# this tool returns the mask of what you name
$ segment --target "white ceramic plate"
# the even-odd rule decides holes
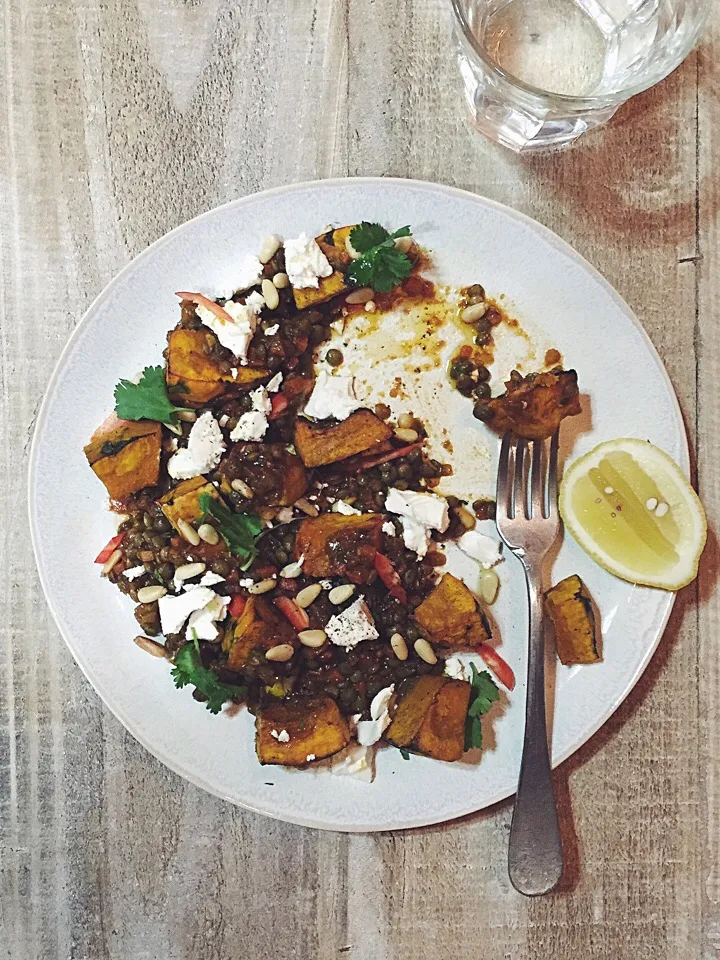
[[[289,236],[368,218],[395,227],[409,223],[420,241],[434,251],[439,274],[450,284],[483,283],[492,294],[506,293],[510,310],[527,326],[541,326],[569,365],[578,369],[587,415],[570,455],[579,456],[600,441],[622,436],[650,439],[688,470],[688,450],[678,404],[661,361],[629,307],[583,259],[548,230],[512,210],[466,192],[426,183],[386,179],[351,179],[290,186],[237,200],[175,229],[130,263],[96,300],[71,337],[49,385],[35,433],[30,470],[30,519],[40,577],[53,615],[73,655],[101,698],[134,736],[164,764],[210,792],[264,814],[305,825],[347,831],[387,830],[434,823],[477,811],[514,793],[519,769],[524,699],[525,598],[521,571],[513,557],[505,563],[499,604],[493,608],[502,636],[501,651],[516,670],[519,684],[485,729],[487,745],[481,763],[445,764],[416,756],[405,762],[395,749],[380,750],[376,783],[258,765],[254,753],[251,718],[244,712],[237,717],[213,716],[172,684],[167,663],[148,657],[131,642],[137,631],[129,601],[100,577],[92,559],[115,529],[105,509],[104,490],[85,463],[82,446],[111,408],[114,382],[160,360],[167,332],[179,316],[175,289],[207,289],[230,274],[240,254],[255,251],[269,231]],[[656,647],[672,607],[673,595],[629,585],[600,570],[567,536],[555,565],[555,577],[579,572],[601,607],[605,662],[585,668],[557,668],[554,679],[553,763],[558,764],[579,748],[606,721],[636,683]]]

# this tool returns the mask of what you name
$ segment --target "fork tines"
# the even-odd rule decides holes
[[[559,430],[548,440],[526,440],[507,433],[503,436],[499,458],[497,492],[497,517],[513,519],[519,514],[528,520],[551,519],[557,510],[557,475]]]

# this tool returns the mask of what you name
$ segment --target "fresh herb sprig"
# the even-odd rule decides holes
[[[138,382],[120,380],[114,390],[116,415],[121,419],[136,421],[145,419],[173,425],[177,423],[177,413],[187,408],[174,406],[168,396],[163,366],[145,367]]]
[[[254,514],[234,514],[221,502],[207,493],[202,493],[199,498],[199,506],[203,513],[203,520],[210,518],[214,521],[230,552],[241,560],[241,569],[246,570],[253,562],[257,554],[257,549],[255,543],[262,531],[262,520]]]
[[[389,292],[412,273],[413,264],[409,257],[395,246],[395,239],[411,235],[410,226],[404,227],[391,234],[379,224],[364,221],[351,230],[350,239],[351,246],[360,256],[352,262],[347,272],[348,278],[358,286],[370,286],[375,292]]]
[[[207,698],[205,702],[208,710],[213,714],[219,713],[226,701],[235,698],[242,698],[246,696],[248,689],[244,686],[222,683],[214,672],[202,665],[197,637],[182,647],[175,658],[175,665],[171,672],[175,686],[179,689],[191,684]]]
[[[480,672],[476,669],[475,664],[471,662],[471,695],[466,719],[464,751],[482,747],[482,730],[480,717],[488,712],[492,706],[499,698],[498,688],[487,671]]]

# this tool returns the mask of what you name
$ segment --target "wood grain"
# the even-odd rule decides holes
[[[668,366],[697,452],[697,478],[715,530],[720,500],[719,340],[720,188],[714,164],[720,145],[720,13],[701,49],[664,83],[628,104],[610,125],[563,154],[521,160],[478,138],[464,117],[449,42],[449,12],[443,0],[110,0],[5,0],[2,24],[0,255],[0,438],[3,452],[0,509],[0,956],[13,960],[156,960],[456,959],[711,960],[720,956],[720,680],[718,652],[717,542],[713,533],[700,581],[681,595],[661,649],[634,693],[599,735],[556,774],[570,863],[564,890],[541,901],[525,901],[510,889],[505,864],[510,804],[447,826],[396,834],[347,837],[279,824],[224,804],[176,778],[142,750],[104,709],[65,650],[42,599],[23,520],[29,438],[45,385],[70,330],[106,282],[147,244],[184,220],[233,197],[282,183],[335,175],[387,174],[445,181],[508,203],[548,224],[585,254],[633,305]]]

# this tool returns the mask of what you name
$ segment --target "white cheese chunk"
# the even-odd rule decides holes
[[[252,410],[241,415],[237,425],[230,435],[232,441],[243,441],[262,440],[269,426],[267,416],[271,412],[272,406],[267,389],[262,386],[251,392]]]
[[[502,560],[499,542],[475,530],[468,530],[457,540],[457,544],[462,551],[488,569]]]
[[[362,641],[379,637],[372,615],[366,603],[362,598],[358,598],[351,606],[330,619],[325,628],[328,639],[334,644],[348,649],[356,646]]]
[[[283,381],[283,372],[278,372],[268,383],[265,388],[269,393],[274,393],[280,390],[281,385]]]
[[[321,420],[333,417],[338,420],[344,420],[363,405],[357,400],[354,390],[354,377],[339,374],[329,375],[326,371],[321,370],[315,382],[313,390],[303,412],[305,416]]]
[[[415,552],[421,560],[425,557],[430,546],[431,540],[429,529],[416,521],[409,517],[400,517],[403,530],[403,540],[406,548]]]
[[[331,508],[331,511],[346,516],[357,515],[361,515],[362,511],[347,503],[343,500],[336,500]]]
[[[392,684],[378,692],[371,702],[370,711],[370,720],[357,722],[357,737],[358,743],[364,746],[370,746],[378,742],[391,721],[388,708],[396,686]]]
[[[265,329],[265,336],[273,336],[278,333],[279,329],[279,324],[277,323]]]
[[[245,303],[245,307],[257,316],[266,305],[264,297],[258,291],[254,291],[246,297]]]
[[[444,670],[444,675],[452,679],[465,680],[466,678],[464,665],[457,657],[450,657],[445,661]]]
[[[449,525],[449,513],[447,501],[436,494],[391,488],[386,498],[385,506],[388,511],[411,519],[422,526],[444,532]]]
[[[236,290],[241,291],[245,290],[257,284],[260,280],[263,270],[263,265],[257,256],[246,254],[240,262],[237,272],[235,276]]]
[[[202,305],[198,306],[196,310],[198,316],[204,325],[214,332],[221,344],[233,353],[244,365],[247,361],[247,352],[257,325],[257,314],[249,306],[232,301],[228,301],[223,308],[225,312],[231,319],[225,320],[217,316],[209,309]]]
[[[271,732],[271,736],[279,742],[284,743],[289,742],[290,738],[288,731],[284,729],[278,732],[275,728]]]
[[[219,632],[216,626],[217,622],[222,621],[225,617],[230,598],[214,594],[212,599],[201,609],[194,611],[189,618],[186,631],[186,640],[190,641],[195,638],[211,641],[216,639]]]
[[[200,610],[212,601],[216,595],[213,591],[206,587],[199,586],[195,589],[176,596],[168,594],[158,600],[158,605],[162,631],[165,636],[179,633],[188,618],[194,612]]]
[[[187,447],[179,450],[168,460],[168,472],[171,477],[180,480],[189,479],[213,470],[218,464],[226,448],[220,427],[211,412],[206,411],[195,421],[189,434]]]
[[[374,752],[373,748],[357,744],[353,744],[332,758],[330,765],[331,774],[338,776],[351,776],[367,783],[372,782],[374,775],[373,764]]]
[[[394,524],[390,521],[385,521],[382,526],[382,532],[390,536],[396,536],[396,530]]]
[[[125,570],[122,574],[127,580],[132,581],[138,578],[146,573],[146,569],[144,565],[140,565],[129,569]]]
[[[333,268],[317,243],[314,238],[309,237],[303,232],[299,237],[285,241],[285,270],[292,286],[299,289],[319,287],[319,278],[329,277],[333,272]]]
[[[202,577],[199,582],[199,586],[211,586],[225,581],[224,577],[211,571],[207,571]]]

